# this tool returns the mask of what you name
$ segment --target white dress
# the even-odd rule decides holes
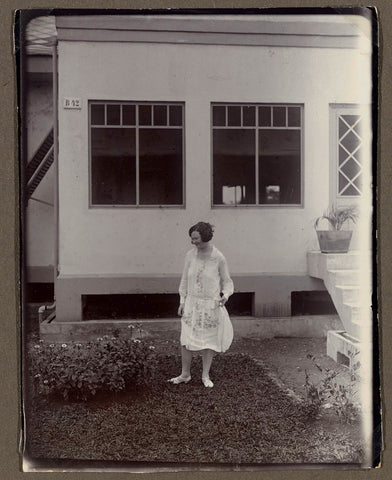
[[[220,295],[221,291],[227,299],[233,292],[233,283],[230,277],[225,257],[214,245],[210,257],[206,259],[197,258],[197,249],[192,249],[186,254],[184,268],[179,289],[181,303],[184,303],[184,310],[181,322],[181,344],[189,350],[211,349],[217,352],[224,352],[229,348],[233,339],[233,329],[226,308],[219,306]]]

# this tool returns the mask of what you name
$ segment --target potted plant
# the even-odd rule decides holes
[[[355,224],[358,217],[358,211],[357,206],[353,205],[349,206],[339,207],[332,205],[324,214],[316,219],[314,224],[317,234],[321,252],[324,253],[348,253],[352,235],[352,230],[342,230],[342,227],[346,222],[351,221]],[[318,225],[322,220],[326,220],[333,229],[328,230],[318,230]]]

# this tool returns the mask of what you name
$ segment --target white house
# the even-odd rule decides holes
[[[39,188],[54,184],[51,232],[34,229],[34,214],[29,218],[28,266],[55,265],[56,323],[87,321],[83,310],[92,295],[176,294],[185,253],[189,248],[188,228],[201,219],[215,225],[214,241],[227,258],[236,291],[248,294],[252,316],[291,316],[293,292],[329,291],[347,333],[358,339],[359,331],[347,307],[348,301],[336,295],[340,287],[351,285],[350,293],[357,289],[359,264],[368,287],[370,273],[371,193],[371,23],[360,15],[92,15],[56,17],[57,42],[53,50],[54,133],[53,164]],[[328,268],[326,256],[319,252],[313,222],[331,204],[357,203],[362,215],[354,231],[350,260]],[[51,259],[39,257],[42,242],[54,244]],[[52,90],[48,87],[44,96],[30,101],[30,109],[42,106]],[[331,281],[331,270],[350,270],[350,276]],[[40,204],[29,209],[44,209],[49,206]]]

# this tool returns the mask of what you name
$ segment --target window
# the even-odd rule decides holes
[[[300,205],[302,201],[301,189],[302,167],[302,105],[226,104],[212,104],[213,180],[213,206],[228,205]]]
[[[362,127],[363,122],[362,115],[356,114],[338,114],[338,178],[338,196],[341,197],[361,196],[363,188],[363,151],[364,147]]]
[[[184,130],[184,108],[182,103],[112,102],[90,101],[91,179],[91,206],[109,206],[179,206],[183,205],[183,168],[184,150],[183,146]]]

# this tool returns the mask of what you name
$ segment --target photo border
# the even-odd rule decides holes
[[[19,386],[20,378],[20,348],[19,339],[20,331],[19,255],[20,238],[19,233],[19,208],[16,200],[19,192],[18,177],[18,156],[17,152],[18,128],[16,124],[16,93],[15,66],[12,48],[12,20],[15,9],[31,7],[31,3],[24,1],[17,1],[2,8],[0,12],[4,25],[9,26],[1,32],[4,46],[1,53],[3,82],[3,106],[1,115],[3,130],[1,142],[2,146],[1,178],[6,182],[1,194],[1,202],[4,213],[2,222],[1,241],[3,256],[0,264],[3,275],[3,288],[0,295],[6,332],[2,337],[2,352],[5,365],[2,400],[6,407],[2,416],[3,438],[1,465],[2,478],[20,478],[20,460],[17,453],[18,423],[20,400]],[[391,150],[388,138],[391,124],[390,105],[392,100],[385,76],[389,71],[385,68],[381,84],[380,95],[383,101],[378,113],[381,117],[379,136],[384,140],[379,149],[379,166],[376,178],[380,195],[380,206],[377,212],[377,223],[380,235],[381,262],[378,266],[377,279],[389,277],[391,253],[386,244],[390,237],[390,222],[386,223],[388,218],[389,197],[388,192],[388,179],[392,176],[386,153]],[[221,475],[232,475],[232,478],[254,478],[262,473],[263,478],[302,478],[330,478],[330,473],[319,470],[305,471],[301,469],[288,472],[292,467],[279,466],[272,471],[261,470],[253,472],[190,472],[154,474],[153,478],[168,479],[179,475],[190,478],[194,475],[198,478],[222,478]],[[387,1],[377,1],[375,6],[379,8],[380,18],[380,36],[384,43],[380,47],[380,65],[390,66],[390,25],[385,25],[386,19],[390,18],[389,5]],[[342,472],[337,469],[334,474],[338,479],[342,473],[348,478],[360,479],[365,473],[376,473],[379,478],[388,478],[388,449],[384,454],[384,466],[377,471],[370,472],[354,470]],[[384,347],[380,344],[380,354],[384,363],[388,365],[391,358],[390,350],[386,347],[391,333],[389,325],[384,324],[379,327]],[[180,8],[184,6],[162,1],[150,2],[133,2],[132,8]],[[108,7],[125,8],[130,7],[125,1],[106,2],[85,2],[89,8],[101,8]],[[379,302],[380,315],[383,311],[389,311],[390,296],[381,290]],[[391,398],[388,378],[390,374],[382,369],[384,384],[384,399]],[[199,1],[186,4],[196,10],[213,6],[214,2]],[[267,5],[251,2],[253,8],[284,6],[281,0]],[[117,473],[103,472],[99,478],[120,478]],[[312,7],[332,6],[335,2],[318,2],[312,2]],[[74,6],[70,2],[58,1],[56,7],[65,8]],[[250,8],[249,2],[239,2],[235,7]],[[67,478],[80,478],[81,472],[67,474]],[[34,478],[48,478],[46,473],[37,473]],[[229,2],[220,2],[219,8],[232,6]],[[309,2],[294,2],[297,7]],[[352,2],[351,6],[359,6],[359,2]],[[149,478],[149,474],[145,474],[142,478]],[[64,475],[55,472],[56,477]],[[329,470],[322,465],[320,469]],[[10,122],[9,118],[14,118],[14,122]]]

